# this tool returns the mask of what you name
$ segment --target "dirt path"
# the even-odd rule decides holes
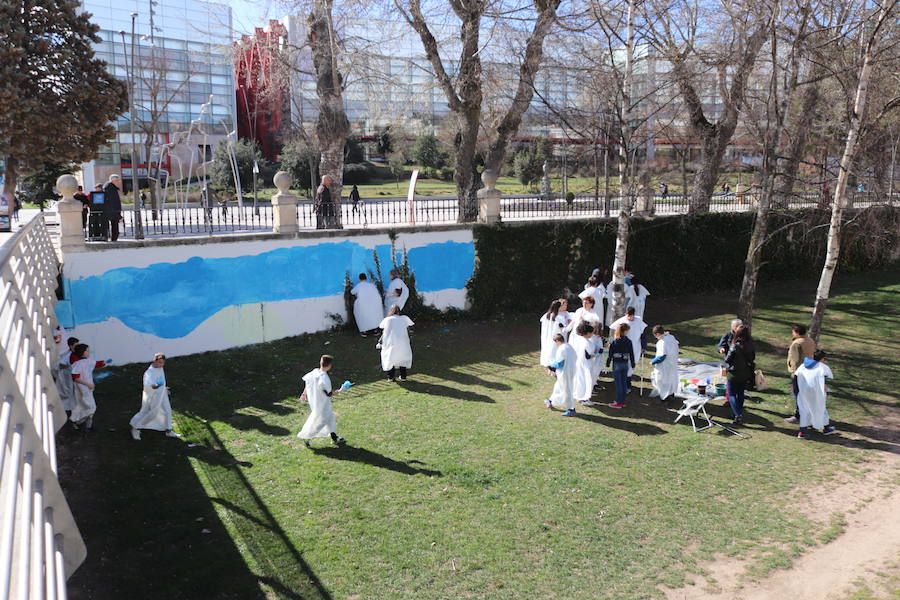
[[[824,493],[811,492],[801,505],[807,505],[817,513],[818,518],[842,511],[847,523],[843,533],[834,540],[805,552],[789,569],[777,571],[761,581],[750,581],[743,577],[743,565],[739,560],[723,556],[702,566],[708,575],[695,577],[694,584],[680,589],[662,589],[669,600],[843,600],[856,591],[858,582],[864,582],[873,590],[885,592],[884,597],[896,598],[896,590],[883,590],[880,583],[886,579],[877,573],[891,574],[895,586],[900,570],[900,488],[896,483],[900,468],[900,416],[893,414],[879,422],[880,432],[889,431],[888,440],[881,436],[892,448],[874,458],[866,477],[829,490]],[[863,436],[847,436],[850,445],[856,440],[872,440]]]

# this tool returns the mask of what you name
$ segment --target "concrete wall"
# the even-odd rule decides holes
[[[378,255],[384,280],[393,263],[391,240],[386,232],[341,232],[336,235],[260,236],[156,241],[142,243],[89,245],[88,250],[64,255],[64,288],[67,301],[59,306],[60,322],[71,327],[70,334],[91,345],[97,358],[113,357],[118,363],[147,362],[157,350],[174,356],[228,348],[329,329],[334,323],[330,315],[338,314],[346,319],[343,295],[345,273],[376,272],[374,253]],[[471,228],[446,229],[398,233],[394,244],[395,260],[400,260],[405,249],[418,289],[427,302],[439,308],[466,307],[465,286],[474,269],[474,246]]]

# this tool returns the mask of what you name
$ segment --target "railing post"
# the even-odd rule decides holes
[[[479,202],[479,217],[478,222],[486,224],[498,224],[500,221],[500,204],[501,194],[499,190],[495,188],[496,182],[498,177],[496,172],[491,169],[487,169],[482,172],[481,178],[485,187],[478,191],[477,195]]]
[[[74,176],[70,174],[59,176],[56,182],[56,186],[63,198],[58,203],[57,208],[60,225],[61,243],[62,250],[76,250],[83,249],[85,245],[84,232],[82,225],[82,213],[83,207],[81,203],[73,198],[77,190],[78,182]]]
[[[273,215],[273,231],[277,233],[293,233],[299,230],[297,215],[297,197],[288,191],[292,182],[292,176],[287,171],[278,171],[273,178],[273,182],[279,191],[272,199]]]

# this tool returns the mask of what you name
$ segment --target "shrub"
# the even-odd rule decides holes
[[[369,182],[371,178],[370,171],[366,164],[356,163],[344,164],[343,175],[343,184],[364,184]]]
[[[539,222],[522,225],[476,226],[474,232],[477,261],[475,271],[467,286],[471,309],[482,314],[493,314],[501,311],[544,310],[550,298],[579,292],[592,268],[611,265],[615,249],[617,221],[608,220]],[[628,265],[655,296],[715,290],[733,290],[741,284],[746,254],[755,213],[712,213],[649,219],[632,218],[632,232],[628,247]],[[784,280],[817,273],[821,269],[826,247],[830,211],[810,210],[772,215],[769,230],[775,233],[763,248],[763,265],[760,277],[763,281]],[[848,222],[843,229],[839,268],[843,270],[871,270],[894,262],[900,228],[900,209],[892,207],[873,207],[848,216]]]

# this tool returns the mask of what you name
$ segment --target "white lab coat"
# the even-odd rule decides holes
[[[606,295],[606,288],[602,283],[597,286],[591,286],[587,284],[582,292],[578,294],[578,297],[583,300],[589,296],[593,298],[595,302],[594,311],[597,312],[601,319],[601,326],[603,322],[602,314],[603,310],[603,302]]]
[[[655,391],[650,396],[657,395],[664,400],[678,391],[678,366],[677,361],[680,347],[677,339],[668,332],[663,338],[657,341],[655,357],[666,356],[664,361],[654,366],[650,379]]]
[[[636,316],[643,317],[645,309],[646,298],[650,295],[649,291],[641,284],[637,284],[638,290],[636,293],[633,285],[625,286],[625,292],[626,308],[632,305],[635,309]]]
[[[311,411],[301,431],[297,434],[298,438],[307,440],[322,437],[330,437],[331,433],[336,432],[336,417],[333,411],[331,398],[328,394],[332,391],[331,381],[328,373],[316,368],[303,376],[307,400]]]
[[[166,382],[164,369],[155,367],[151,364],[145,372],[143,379],[142,403],[140,411],[134,415],[130,422],[130,426],[135,429],[147,429],[161,431],[167,431],[172,429],[172,414]],[[153,385],[159,386],[154,390]]]
[[[540,319],[541,325],[541,344],[540,363],[542,366],[549,367],[551,363],[555,362],[554,357],[556,350],[556,345],[552,338],[557,332],[567,337],[566,327],[570,321],[570,317],[568,311],[560,311],[552,322],[548,317],[546,312]]]
[[[826,407],[826,379],[833,379],[833,375],[828,365],[818,362],[811,368],[806,366],[806,360],[803,365],[797,368],[794,374],[797,378],[798,388],[797,400],[798,410],[800,414],[800,427],[806,427],[810,426],[820,430],[830,423]]]
[[[577,358],[574,349],[568,343],[564,343],[556,348],[553,362],[557,362],[561,360],[565,361],[564,365],[560,368],[556,368],[556,381],[550,399],[554,407],[570,409],[574,409],[575,405],[574,400],[574,395],[575,373],[577,369]]]
[[[402,311],[409,297],[409,289],[403,280],[399,278],[396,278],[391,280],[385,292],[384,304],[385,314],[390,310],[391,306],[397,305]],[[397,295],[398,290],[401,293]]]
[[[584,401],[590,399],[600,370],[600,358],[596,356],[598,349],[595,340],[600,339],[593,335],[590,339],[576,334],[572,337],[571,346],[575,354],[575,368],[573,384],[573,396],[575,400]],[[590,358],[585,357],[587,352]]]
[[[574,316],[566,329],[570,331],[574,332],[582,322],[588,322],[595,326],[602,326],[602,319],[595,309],[591,310],[587,310],[585,307],[581,307],[575,311]]]
[[[93,384],[93,378],[92,374],[97,362],[89,358],[84,358],[77,361],[71,365],[71,372],[74,380],[75,376],[78,376],[73,386],[75,391],[70,420],[75,423],[89,422],[96,411],[96,404],[92,390],[77,381]]]
[[[613,322],[610,326],[611,330],[615,331],[619,324],[626,323],[630,326],[627,336],[632,343],[633,353],[634,351],[635,364],[639,363],[641,352],[641,337],[647,325],[641,318],[636,316],[633,320],[629,321],[626,315]],[[628,374],[629,378],[634,372],[634,369],[630,365]]]
[[[353,308],[354,316],[360,332],[370,331],[377,328],[384,315],[381,296],[376,285],[366,280],[367,281],[361,281],[351,289],[351,294],[356,297]]]
[[[384,318],[378,326],[383,330],[381,341],[381,359],[382,369],[386,372],[393,368],[403,367],[410,368],[412,361],[412,352],[407,328],[415,324],[407,315],[395,315]]]

